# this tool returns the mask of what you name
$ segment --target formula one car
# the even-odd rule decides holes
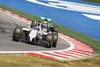
[[[48,17],[47,19],[46,17],[43,22],[38,22],[40,21],[36,22],[32,22],[29,28],[25,27],[16,27],[13,33],[12,39],[13,41],[17,41],[24,40],[25,42],[32,43],[41,44],[45,44],[45,47],[49,48],[54,47],[58,46],[57,45],[58,37],[58,28],[56,26],[50,25],[49,25],[47,21],[49,21]]]

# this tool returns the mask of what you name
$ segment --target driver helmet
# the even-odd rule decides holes
[[[47,24],[47,21],[44,21],[44,24]]]

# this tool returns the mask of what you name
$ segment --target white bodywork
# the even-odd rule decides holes
[[[30,28],[22,28],[22,30],[29,31],[30,31]]]
[[[29,40],[31,43],[34,37],[35,39],[38,34],[41,35],[47,35],[48,33],[47,32],[47,28],[42,28],[41,25],[39,26],[37,26],[33,28],[22,28],[22,30],[27,31],[29,31],[29,35],[27,35],[31,38]]]
[[[23,31],[30,31],[29,35],[30,39],[29,39],[32,43],[32,39],[36,37],[38,31],[36,29],[32,28],[22,28]]]
[[[37,33],[37,30],[32,29],[30,33],[29,34],[30,40],[32,43],[32,39],[36,37]]]

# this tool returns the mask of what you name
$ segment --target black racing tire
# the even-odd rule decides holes
[[[57,44],[57,42],[55,41],[53,41],[52,47],[56,48]]]
[[[58,34],[58,27],[56,25],[54,28],[54,32],[57,32]]]
[[[53,36],[53,40],[52,47],[56,48],[58,39],[58,35],[56,34],[51,35]]]
[[[22,33],[22,28],[18,27],[16,27],[13,33],[13,35],[12,40],[15,41],[19,41],[20,40],[20,36]]]
[[[53,44],[52,39],[52,34],[48,34],[46,37],[47,44],[44,46],[47,48],[51,48],[52,46],[52,42]]]

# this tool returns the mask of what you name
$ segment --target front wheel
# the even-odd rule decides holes
[[[50,34],[49,33],[46,37],[47,45],[46,43],[45,47],[50,48],[52,47],[52,42],[53,44],[52,39],[52,35]]]

